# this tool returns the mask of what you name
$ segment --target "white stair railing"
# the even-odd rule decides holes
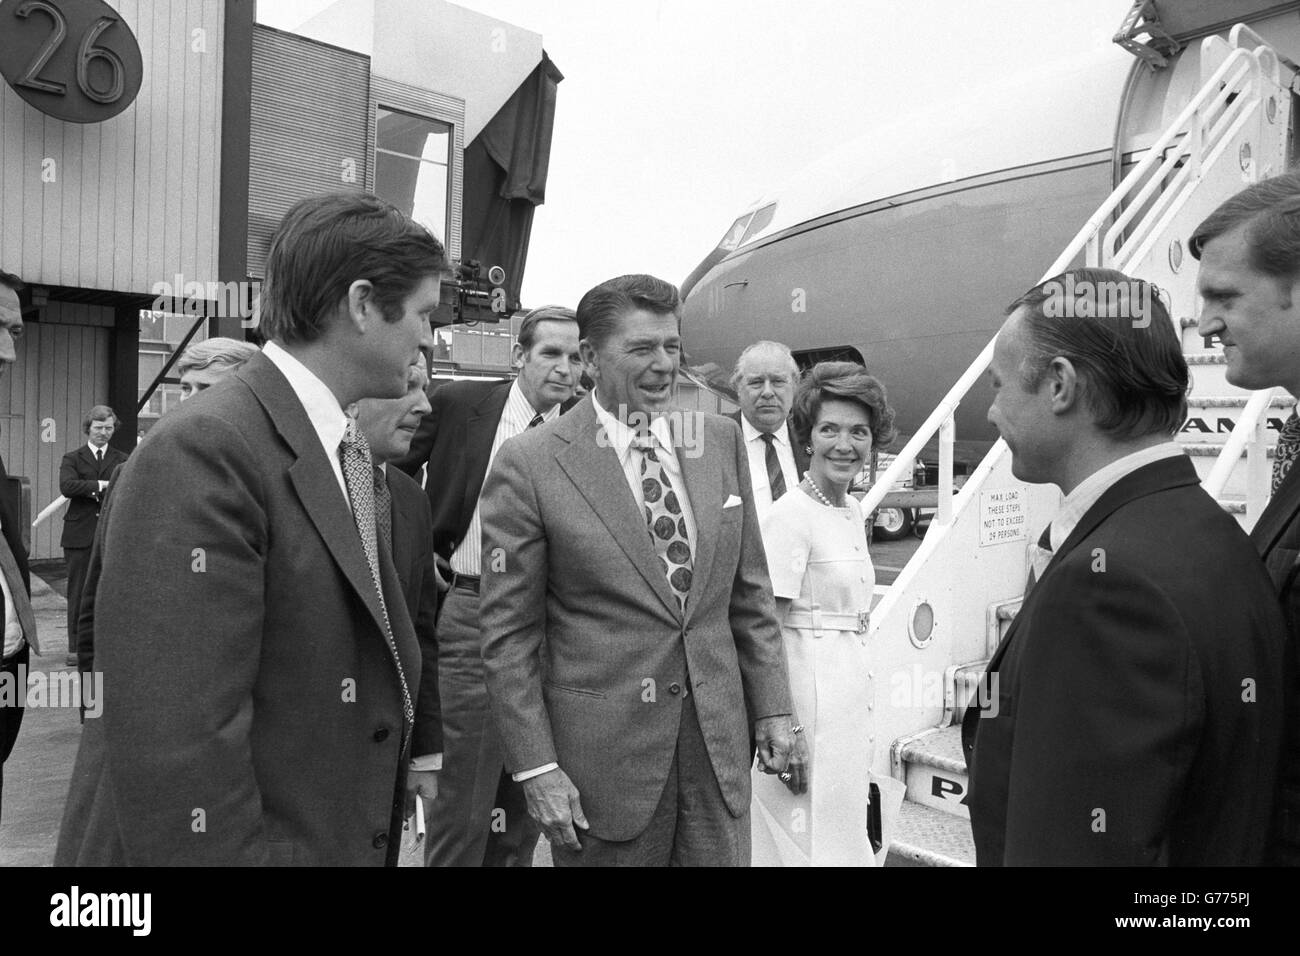
[[[1221,147],[1259,103],[1262,71],[1266,66],[1276,72],[1277,58],[1268,47],[1255,50],[1233,49],[1197,94],[1087,222],[1039,281],[1061,273],[1084,251],[1088,265],[1108,264],[1137,238],[1155,235],[1147,224],[1167,219],[1172,207],[1194,190],[1207,166],[1224,159]],[[932,532],[952,524],[952,443],[955,437],[954,418],[958,405],[991,363],[994,341],[990,341],[880,476],[862,501],[864,514],[874,511],[894,484],[910,473],[916,458],[936,433],[940,432],[939,511],[932,526]],[[1153,192],[1168,177],[1172,181],[1151,210],[1143,209]],[[1111,228],[1106,225],[1126,201],[1128,205]],[[989,454],[1000,456],[1003,443],[999,441]],[[959,495],[958,507],[975,496]],[[1131,226],[1134,230],[1126,241],[1123,230]],[[967,489],[974,490],[975,481],[967,481]]]

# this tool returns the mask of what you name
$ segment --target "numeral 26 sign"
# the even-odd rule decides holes
[[[9,85],[28,103],[49,116],[74,123],[99,123],[119,114],[133,102],[142,83],[143,67],[139,43],[121,15],[102,0],[3,0],[0,4],[0,71]]]

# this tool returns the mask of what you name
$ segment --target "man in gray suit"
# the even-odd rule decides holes
[[[680,357],[680,300],[675,286],[649,276],[633,274],[603,283],[585,294],[577,309],[583,363],[596,388],[566,416],[510,440],[501,449],[482,493],[483,657],[489,696],[511,773],[523,783],[528,809],[552,842],[556,865],[748,865],[750,860],[750,735],[752,726],[764,768],[783,773],[792,742],[788,677],[740,430],[724,417],[676,410],[671,406]]]
[[[446,261],[440,242],[388,202],[355,190],[303,199],[289,210],[271,242],[260,318],[267,345],[231,376],[163,418],[123,467],[114,485],[103,541],[103,570],[95,606],[95,663],[109,689],[102,717],[85,724],[55,858],[57,865],[395,865],[423,661],[400,574],[382,538],[368,443],[342,409],[361,398],[405,395],[410,369],[434,343],[429,316],[437,308]]]

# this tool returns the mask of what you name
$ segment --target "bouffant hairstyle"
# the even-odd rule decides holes
[[[828,361],[816,364],[798,384],[793,402],[792,417],[795,437],[802,444],[809,444],[812,428],[820,414],[823,403],[828,400],[842,400],[854,402],[862,406],[866,412],[871,426],[874,448],[886,447],[896,436],[894,425],[894,410],[889,406],[884,386],[861,364],[843,361]]]

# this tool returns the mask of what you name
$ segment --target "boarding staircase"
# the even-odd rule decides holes
[[[1000,440],[955,495],[953,480],[954,416],[959,403],[988,367],[994,346],[991,341],[876,483],[861,505],[869,514],[937,433],[939,441],[939,510],[920,548],[874,609],[871,626],[875,772],[906,784],[906,797],[891,827],[890,865],[973,865],[975,857],[965,799],[967,780],[959,724],[985,666],[1020,607],[1030,549],[1061,504],[1055,487],[1025,485],[1011,475],[1008,449]],[[1223,357],[1197,334],[1196,263],[1185,246],[1196,225],[1228,196],[1285,168],[1291,102],[1277,54],[1246,26],[1238,25],[1228,35],[1205,38],[1200,49],[1203,86],[1045,273],[1044,279],[1080,265],[1108,267],[1154,282],[1168,297],[1193,377],[1188,422],[1179,435],[1209,491],[1248,530],[1267,501],[1270,451],[1295,399],[1281,392],[1248,393],[1226,383]]]

